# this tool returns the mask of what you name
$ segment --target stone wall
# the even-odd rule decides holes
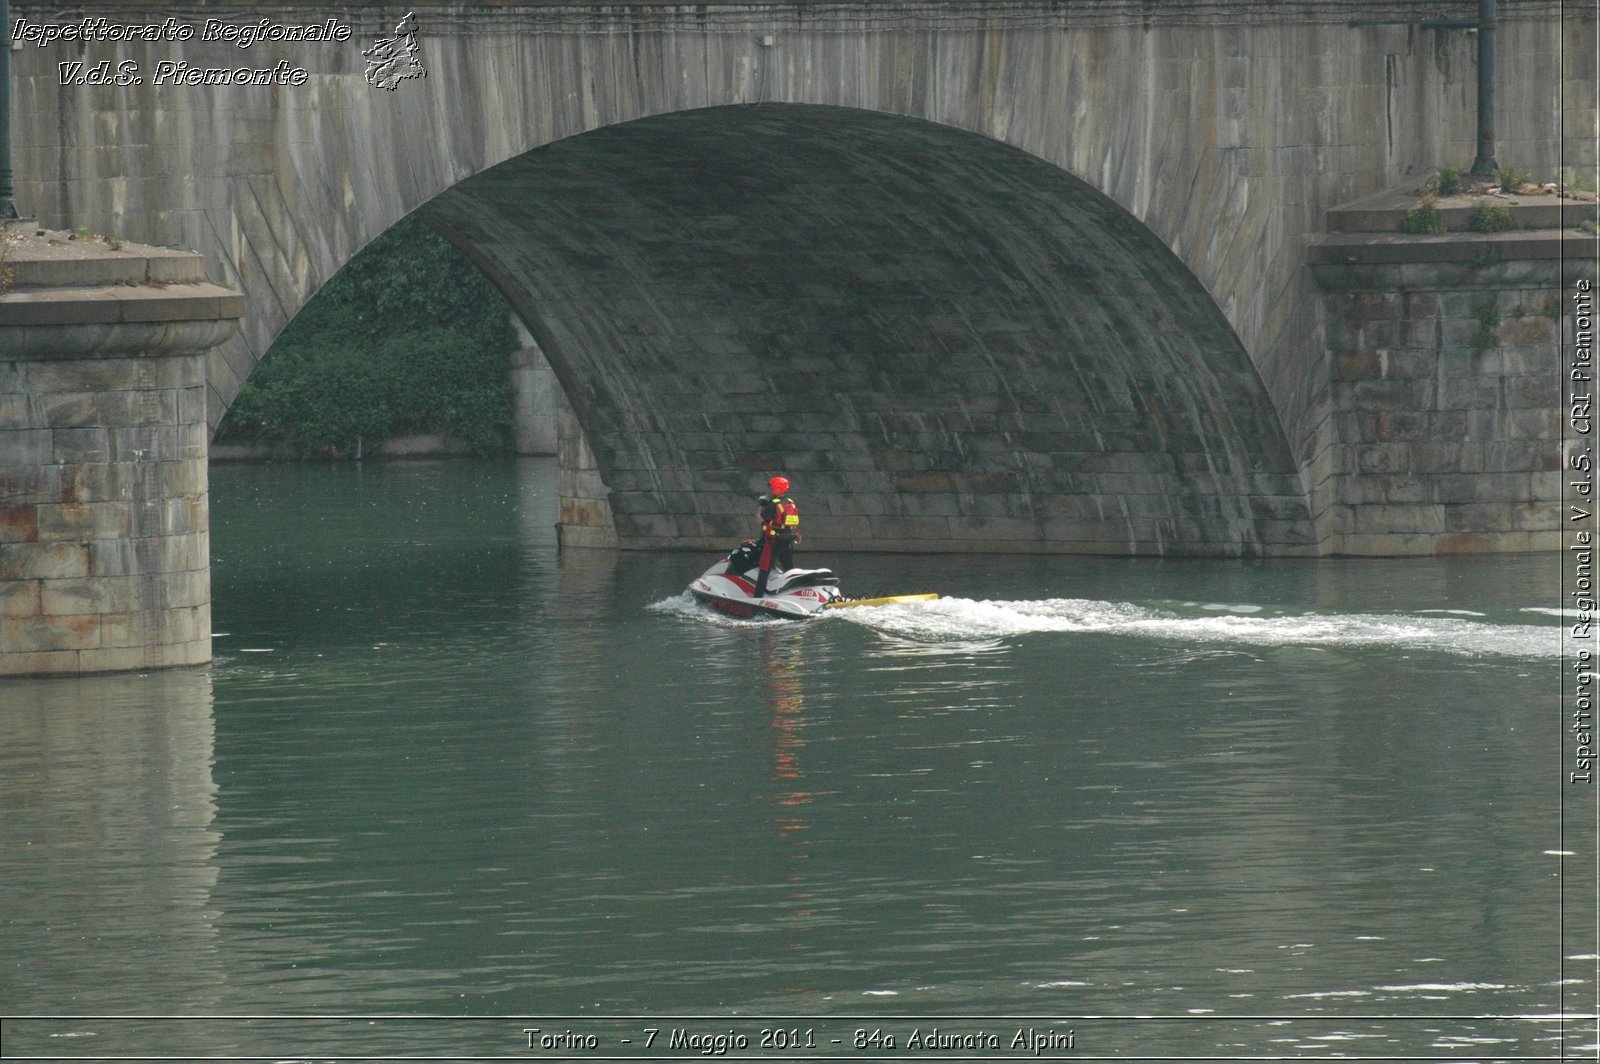
[[[554,455],[558,453],[558,410],[561,400],[560,386],[543,352],[521,321],[513,315],[512,320],[519,342],[519,348],[511,353],[511,374],[515,405],[514,450],[518,455]]]
[[[1336,236],[1312,249],[1313,271],[1321,284],[1330,383],[1325,445],[1313,467],[1313,491],[1319,500],[1319,540],[1325,553],[1400,555],[1560,549],[1562,532],[1564,382],[1572,335],[1571,301],[1579,278],[1596,279],[1596,241],[1556,228],[1500,234],[1453,233],[1435,237],[1397,237],[1390,217],[1383,237]],[[1519,222],[1531,225],[1531,206]]]
[[[204,282],[201,257],[149,248],[100,249],[61,260],[45,245],[43,258],[31,258],[29,247],[11,249],[16,286],[0,295],[0,675],[113,671],[204,663],[211,658],[205,351],[231,334],[242,307],[237,295]]]
[[[563,397],[558,406],[559,506],[559,542],[562,547],[616,548],[619,544],[610,504],[610,489],[604,482],[584,432],[570,404]]]

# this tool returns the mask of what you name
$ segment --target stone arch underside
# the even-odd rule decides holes
[[[772,471],[787,472],[803,505],[808,548],[1233,555],[1315,553],[1307,497],[1275,410],[1237,335],[1192,273],[1134,217],[1086,183],[1017,149],[950,127],[884,113],[805,105],[759,105],[678,112],[599,129],[533,150],[465,180],[425,206],[426,216],[498,284],[545,348],[595,452],[622,547],[727,547],[753,528],[753,498]]]

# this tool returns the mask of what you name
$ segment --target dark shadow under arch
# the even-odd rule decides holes
[[[1219,308],[1185,266],[1134,217],[1086,183],[1013,147],[922,119],[810,105],[765,105],[678,112],[605,128],[544,146],[467,179],[425,206],[426,216],[497,283],[540,340],[581,420],[606,482],[622,546],[718,546],[750,532],[753,494],[773,469],[787,471],[805,505],[808,545],[840,548],[1201,554],[1314,553],[1307,499],[1276,413],[1250,360]]]

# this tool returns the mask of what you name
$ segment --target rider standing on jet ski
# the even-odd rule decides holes
[[[759,573],[754,593],[757,598],[765,596],[770,572],[775,562],[779,571],[793,568],[793,550],[800,537],[798,530],[799,520],[798,507],[787,494],[790,484],[786,478],[780,475],[771,478],[769,482],[770,494],[759,497],[758,515],[761,521]]]

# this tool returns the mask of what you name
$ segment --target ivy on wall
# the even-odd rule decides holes
[[[396,224],[350,261],[305,305],[259,362],[220,425],[217,437],[221,442],[274,444],[313,457],[352,457],[373,450],[387,438],[436,432],[482,453],[507,450],[513,435],[514,406],[508,353],[517,346],[508,304],[478,271],[423,222],[413,217]]]

